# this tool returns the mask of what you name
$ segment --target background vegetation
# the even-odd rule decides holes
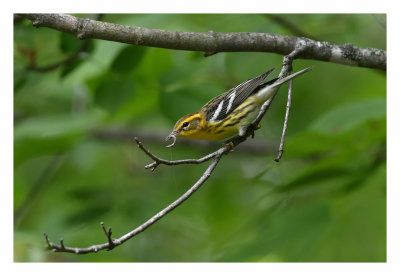
[[[132,130],[140,137],[151,137],[143,143],[155,153],[167,159],[194,158],[202,156],[218,147],[220,143],[205,143],[195,146],[178,141],[175,147],[167,149],[163,140],[179,117],[196,110],[213,97],[242,81],[253,77],[273,67],[280,67],[283,56],[266,53],[221,53],[205,58],[202,53],[140,47],[99,40],[90,41],[84,54],[66,65],[44,72],[36,69],[58,62],[76,52],[84,43],[71,35],[44,28],[35,29],[27,19],[15,23],[14,40],[14,261],[85,261],[184,262],[188,261],[261,262],[386,262],[386,74],[382,71],[307,60],[294,61],[295,71],[310,66],[315,69],[294,81],[294,92],[285,153],[280,163],[273,162],[278,147],[285,110],[287,86],[282,87],[254,140],[247,140],[246,145],[254,144],[259,150],[251,151],[243,145],[222,160],[210,179],[194,196],[173,212],[143,233],[114,250],[85,255],[59,254],[46,250],[42,233],[47,232],[52,242],[64,237],[65,245],[83,247],[107,241],[99,225],[100,220],[113,228],[114,237],[118,237],[139,225],[175,199],[190,187],[202,173],[206,165],[160,166],[154,173],[143,169],[150,160],[136,146],[131,138],[106,137],[98,135],[99,131]],[[159,14],[122,15],[103,15],[103,21],[167,30],[233,32],[243,31],[276,33],[293,35],[293,31],[267,15],[189,15]],[[305,15],[278,15],[292,22],[311,37],[339,44],[352,43],[359,47],[386,48],[385,15]]]

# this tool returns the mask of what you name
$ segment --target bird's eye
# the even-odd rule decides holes
[[[189,122],[184,122],[182,125],[182,127],[187,127],[189,124]]]

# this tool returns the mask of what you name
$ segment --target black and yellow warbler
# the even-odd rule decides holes
[[[309,67],[281,79],[276,78],[263,84],[264,79],[275,69],[272,69],[257,77],[243,82],[211,100],[207,103],[198,111],[187,115],[178,120],[174,127],[172,132],[166,137],[166,140],[173,139],[173,143],[167,147],[174,146],[177,137],[206,140],[220,140],[225,139],[237,134],[243,136],[246,132],[247,128],[257,116],[263,103],[271,97],[282,84],[312,69]]]

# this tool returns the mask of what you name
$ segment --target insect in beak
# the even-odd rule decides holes
[[[165,139],[165,141],[169,141],[169,140],[173,139],[173,140],[172,144],[165,146],[167,147],[171,147],[175,145],[176,141],[176,131],[172,131]]]

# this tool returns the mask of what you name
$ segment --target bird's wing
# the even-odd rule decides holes
[[[206,118],[207,121],[216,122],[220,121],[224,119],[237,107],[245,101],[264,80],[274,69],[274,68],[270,70],[255,78],[247,80],[232,88],[224,94],[218,96],[207,103],[202,109],[207,111]],[[209,107],[212,106],[212,108]]]

